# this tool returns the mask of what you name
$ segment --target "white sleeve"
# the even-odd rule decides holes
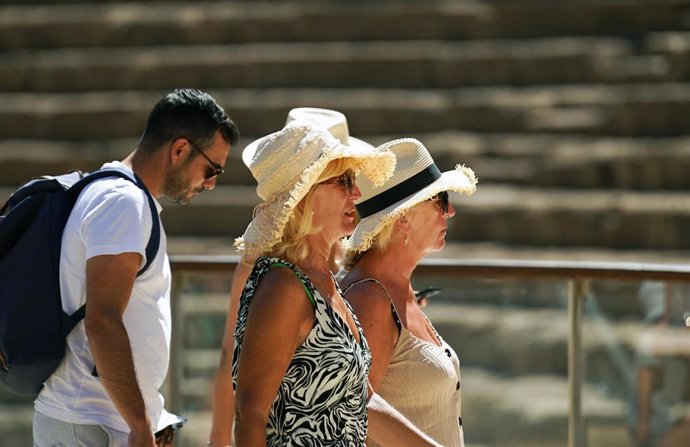
[[[114,255],[124,253],[139,253],[142,257],[141,265],[145,265],[145,250],[150,236],[152,224],[152,218],[147,199],[145,193],[135,185],[128,181],[120,179],[118,180],[107,180],[94,184],[88,198],[88,203],[84,211],[84,219],[81,227],[86,259],[101,255]]]

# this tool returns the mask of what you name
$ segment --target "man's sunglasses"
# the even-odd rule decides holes
[[[187,138],[189,145],[198,152],[206,159],[210,166],[208,166],[206,171],[205,180],[209,180],[219,175],[224,173],[224,169],[218,164],[213,161],[191,140]]]
[[[339,176],[331,178],[319,183],[320,184],[335,184],[342,187],[350,194],[353,192],[356,179],[356,176],[353,170],[348,170]]]
[[[449,209],[449,195],[447,191],[443,191],[428,199],[433,201],[438,200],[440,204],[443,214],[447,214]]]

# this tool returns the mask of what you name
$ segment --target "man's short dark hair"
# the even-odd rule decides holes
[[[145,129],[138,146],[140,150],[150,153],[178,138],[186,138],[203,148],[209,147],[212,143],[216,132],[220,132],[224,140],[233,145],[239,140],[239,132],[236,125],[210,95],[197,89],[177,89],[160,99],[150,112]]]

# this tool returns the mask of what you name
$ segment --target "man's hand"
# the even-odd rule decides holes
[[[128,447],[157,447],[154,439],[153,434],[150,429],[146,430],[134,430],[130,431],[128,439]]]

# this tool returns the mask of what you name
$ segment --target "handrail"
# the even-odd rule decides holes
[[[562,261],[536,260],[538,261],[501,259],[493,260],[475,260],[436,258],[422,260],[415,271],[425,276],[468,276],[533,277],[570,278],[579,279],[654,280],[665,281],[690,281],[690,265],[678,264],[615,262]],[[172,270],[199,271],[233,271],[239,262],[240,256],[202,255],[175,255],[170,257]]]

